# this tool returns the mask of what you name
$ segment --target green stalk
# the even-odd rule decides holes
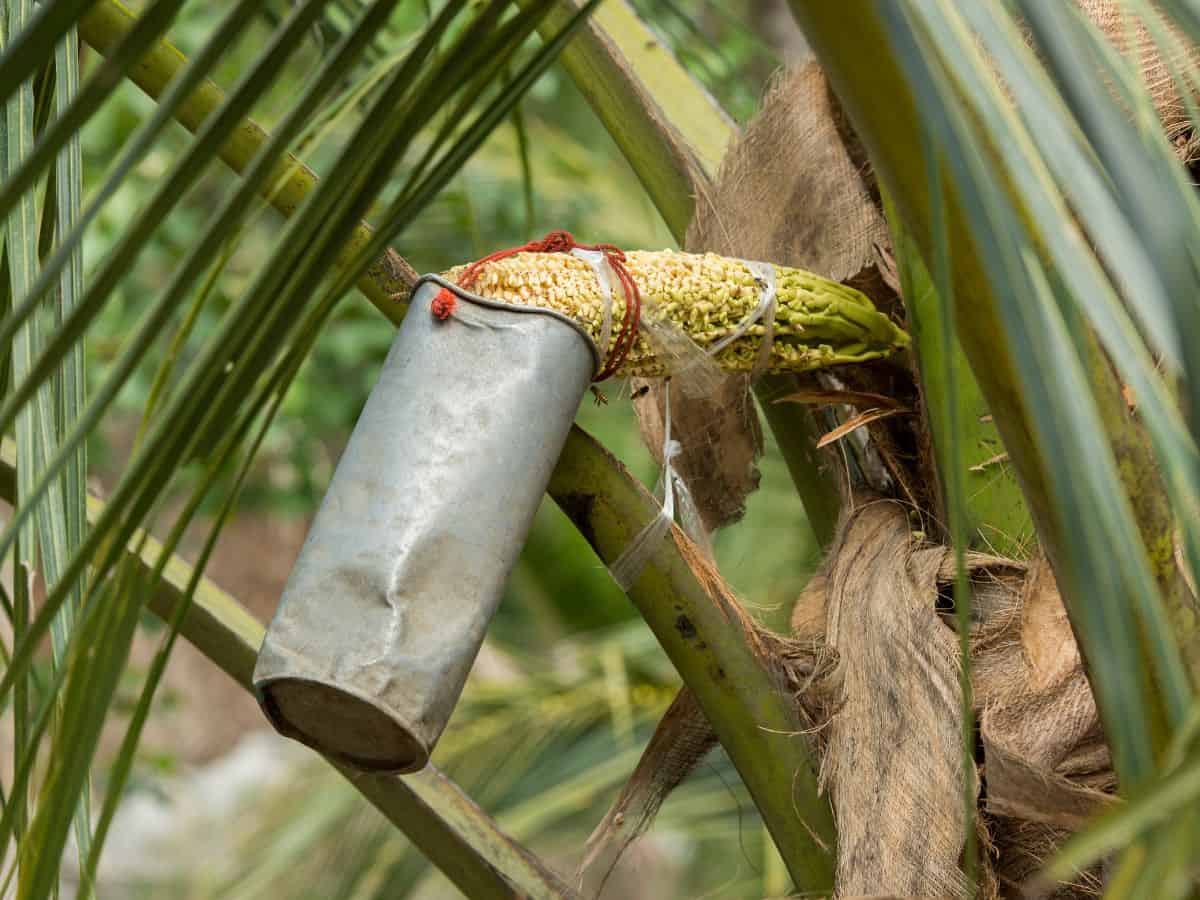
[[[1022,348],[1008,346],[1000,296],[995,292],[971,218],[956,190],[947,193],[946,229],[950,237],[959,339],[1003,439],[1041,541],[1050,558],[1089,667],[1121,777],[1131,784],[1145,777],[1169,738],[1169,723],[1178,713],[1180,689],[1171,659],[1151,652],[1149,635],[1138,636],[1137,630],[1154,626],[1131,597],[1124,605],[1091,589],[1094,575],[1078,555],[1097,541],[1098,524],[1073,520],[1070,510],[1058,508],[1054,498],[1074,488],[1056,480],[1063,461],[1043,452],[1034,438],[1035,418],[1015,365]],[[848,0],[837,5],[792,0],[793,9],[866,148],[883,185],[895,203],[903,223],[927,256],[932,246],[932,214],[920,134],[922,115],[893,39],[894,12],[871,0]],[[1104,424],[1126,495],[1135,496],[1160,484],[1145,441],[1127,415],[1115,409],[1122,390],[1110,367],[1092,364],[1087,373],[1095,400],[1104,410]],[[1134,510],[1147,558],[1157,560],[1173,534],[1171,521],[1143,504]],[[1102,359],[1093,334],[1085,329],[1073,334],[1084,359]],[[1114,634],[1118,622],[1140,622],[1124,634]],[[1012,199],[1014,186],[1004,183],[997,192]],[[1175,636],[1182,644],[1195,638],[1191,631]],[[1039,285],[1045,307],[1051,285]],[[1164,689],[1156,679],[1172,680]],[[1046,338],[1059,340],[1059,331]]]
[[[950,420],[960,452],[953,457],[961,470],[954,475],[964,481],[962,513],[967,517],[965,526],[971,548],[1016,558],[1027,556],[1035,539],[1026,503],[977,380],[974,376],[959,341],[942,327],[946,311],[914,242],[900,231],[894,210],[888,207],[896,259],[900,270],[909,329],[914,342],[921,379],[923,404],[934,436],[950,434]],[[938,468],[938,514],[942,523],[949,523],[947,470]],[[948,376],[954,379],[956,390],[952,408],[939,383]]]
[[[711,96],[686,71],[625,0],[609,0],[602,4],[578,36],[565,48],[560,61],[625,156],[676,239],[682,243],[698,197],[703,197],[705,184],[715,176],[726,149],[736,133],[736,126]],[[544,36],[554,35],[582,4],[577,0],[560,0],[539,28]],[[533,0],[518,0],[526,6]]]
[[[643,576],[633,591],[654,632],[675,656],[683,676],[701,681],[697,696],[752,791],[797,883],[815,890],[832,886],[834,831],[828,804],[817,793],[815,776],[793,707],[764,661],[755,654],[743,631],[731,628],[717,604],[703,590],[678,552],[665,548],[646,571],[659,574]],[[652,501],[638,490],[617,463],[576,432],[561,458],[553,480],[568,493],[595,494],[602,484],[617,491],[627,516],[602,517],[601,533],[610,541],[651,516]],[[81,26],[82,37],[103,53],[128,29],[132,15],[114,0],[102,0]],[[164,40],[148,55],[136,73],[137,84],[155,98],[186,62],[179,51]],[[317,183],[314,174],[293,158],[280,160],[284,188],[276,187],[270,201],[285,216],[295,210]],[[404,308],[389,298],[407,283],[377,263],[357,283],[365,295],[395,322]],[[203,592],[197,592],[196,609],[180,630],[219,664],[240,653],[223,633],[210,634],[211,624],[191,625],[191,618],[204,612]],[[259,126],[247,119],[221,151],[222,158],[237,172],[244,168],[268,136]],[[223,99],[219,88],[207,81],[180,107],[179,120],[193,131]],[[707,638],[687,644],[673,626],[679,614],[670,611],[672,602],[686,602],[694,617],[687,619]],[[361,224],[339,257],[339,264],[346,265],[371,238],[370,228]],[[684,173],[698,171],[690,149],[685,157],[674,156],[677,184]],[[614,510],[612,497],[597,496],[597,509]],[[236,662],[247,679],[254,663],[251,657]],[[723,120],[720,148],[733,132],[727,121]],[[652,62],[666,55],[649,47],[647,61]],[[600,550],[614,559],[619,550],[604,544]],[[720,155],[708,154],[712,169]],[[649,104],[645,122],[654,121]]]
[[[810,893],[832,890],[835,829],[828,802],[818,794],[814,762],[796,709],[783,688],[782,679],[747,628],[736,600],[716,577],[702,585],[684,554],[700,555],[675,528],[651,555],[644,570],[627,592],[701,706],[747,786],[799,889]],[[616,458],[581,430],[574,428],[552,477],[548,491],[607,565],[616,561],[642,527],[660,513],[658,505]]]

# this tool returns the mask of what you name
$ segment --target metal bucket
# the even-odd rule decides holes
[[[557,312],[488,301],[430,275],[415,288],[410,308],[338,466],[288,582],[256,663],[254,686],[261,705],[276,729],[343,763],[368,771],[405,772],[423,768],[457,701],[598,361],[595,346],[575,322]],[[430,303],[443,286],[460,298],[453,316],[444,322],[431,315]]]

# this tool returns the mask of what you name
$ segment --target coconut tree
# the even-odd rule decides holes
[[[556,58],[589,101],[682,247],[802,269],[859,292],[899,334],[887,357],[762,377],[753,388],[826,559],[796,604],[789,634],[770,633],[748,616],[703,549],[709,532],[735,524],[749,492],[758,431],[744,378],[667,407],[660,379],[634,391],[647,446],[662,450],[665,430],[683,445],[671,464],[689,486],[700,523],[661,531],[625,591],[684,682],[587,847],[584,888],[594,892],[674,787],[720,742],[746,788],[797,890],[808,895],[1011,896],[1037,878],[1059,895],[1186,896],[1194,891],[1197,704],[1194,587],[1198,539],[1195,373],[1197,204],[1187,168],[1193,157],[1195,9],[1181,0],[1076,3],[792,2],[817,61],[778,78],[754,120],[740,131],[624,3],[445,3],[405,32],[398,3],[298,3],[274,21],[253,62],[223,89],[211,78],[229,46],[261,29],[260,2],[236,2],[185,57],[167,38],[182,0],[157,0],[135,14],[116,2],[6,0],[2,25],[4,290],[4,487],[15,511],[0,546],[15,561],[3,679],[16,750],[0,823],[17,897],[49,896],[72,832],[88,893],[164,664],[179,633],[246,687],[263,630],[235,600],[204,579],[203,569],[272,417],[340,299],[355,289],[397,323],[416,275],[402,257],[405,229]],[[572,881],[529,852],[433,767],[406,777],[341,773],[468,896],[572,896]],[[150,299],[99,386],[85,391],[85,337],[165,218],[216,157],[239,175]],[[609,566],[662,508],[606,449],[578,428],[568,438],[547,490]],[[117,485],[103,503],[87,495],[85,445],[134,371],[158,362],[140,436]],[[91,761],[144,607],[168,624],[100,800],[88,788]],[[189,130],[147,203],[92,272],[81,265],[81,241],[107,200],[165,132]],[[125,78],[154,99],[154,107],[86,196],[79,149],[88,119]],[[199,326],[237,237],[265,203],[278,211],[278,236],[229,307]],[[309,79],[268,130],[249,115],[316,28],[325,42]],[[193,568],[173,555],[203,504],[218,510]],[[318,178],[302,159],[309,140],[323,130],[341,137]],[[103,55],[81,78],[79,46]]]

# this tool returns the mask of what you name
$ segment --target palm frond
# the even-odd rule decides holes
[[[637,748],[674,693],[675,679],[655,665],[658,650],[639,627],[594,632],[570,647],[574,662],[567,668],[540,661],[510,662],[514,670],[500,679],[474,679],[438,749],[438,764],[495,813],[506,830],[545,857],[574,859],[608,798],[636,761]],[[325,769],[301,764],[282,785],[249,799],[244,830],[233,841],[234,852],[219,851],[182,878],[168,882],[172,891],[192,890],[199,896],[264,896],[318,891],[325,895],[373,897],[435,894],[446,889],[443,878],[418,861],[412,848],[394,838],[387,822],[350,801],[352,793]],[[660,859],[664,871],[654,877],[673,896],[695,896],[718,885],[723,897],[763,896],[756,864],[764,837],[756,816],[727,759],[717,758],[668,803],[658,824],[659,831],[686,845],[687,865],[675,867]],[[606,659],[616,656],[630,674],[617,696],[605,682]],[[612,717],[615,699],[628,703],[632,740],[624,740]],[[734,860],[715,850],[739,845],[744,845]],[[536,720],[537,729],[518,726]],[[213,878],[211,864],[221,873]]]
[[[227,96],[206,80],[260,4],[240,3],[223,18],[190,63],[163,51],[162,36],[183,3],[159,0],[136,17],[117,4],[48,3],[34,18],[27,0],[11,0],[1,67],[10,110],[0,208],[6,217],[7,294],[14,299],[0,326],[0,344],[13,344],[14,379],[0,404],[0,431],[17,425],[19,501],[0,546],[22,550],[23,568],[32,570],[36,550],[46,579],[46,598],[34,614],[24,588],[14,602],[15,643],[0,683],[0,696],[14,698],[20,723],[14,798],[0,815],[0,847],[18,841],[13,861],[22,898],[51,893],[73,819],[88,887],[162,669],[199,577],[186,586],[119,751],[93,844],[86,797],[90,765],[142,608],[207,496],[221,483],[226,513],[277,406],[342,294],[382,253],[386,242],[430,201],[505,116],[592,9],[588,5],[545,47],[528,54],[523,47],[550,4],[511,14],[500,0],[475,7],[451,1],[419,33],[401,60],[387,70],[320,184],[285,211],[293,213],[258,272],[211,333],[197,334],[184,318],[159,373],[154,409],[120,482],[89,530],[82,520],[83,449],[134,376],[163,351],[163,340],[190,296],[193,322],[237,235],[263,195],[275,199],[303,168],[287,153],[331,100],[348,90],[344,79],[388,28],[396,2],[378,0],[359,9],[268,135],[243,147],[242,174],[162,289],[142,307],[141,319],[91,397],[81,395],[81,341],[114,298],[163,223],[245,131],[246,116],[287,71],[329,5],[325,0],[307,0],[288,12]],[[178,70],[155,109],[82,210],[78,131],[144,58]],[[197,97],[217,100],[165,174],[141,215],[129,222],[95,271],[81,279],[80,252],[86,231],[172,121],[196,110]],[[34,142],[33,47],[51,49],[76,28],[105,46],[107,56],[77,85],[73,43],[57,56],[55,110]],[[200,470],[182,507],[169,516],[170,534],[150,570],[128,561],[125,546],[164,514],[164,498],[191,480],[190,461]],[[498,91],[474,91],[470,72],[519,59],[519,76]],[[397,191],[383,218],[387,232],[347,250],[379,194]],[[30,694],[30,681],[40,641],[53,630],[56,666],[43,690]],[[35,190],[55,159],[51,193],[39,235]],[[462,124],[425,140],[423,128],[448,107]],[[201,560],[210,552],[223,517],[219,516],[208,534]],[[241,451],[242,462],[230,485],[220,480]],[[35,788],[30,820],[24,818],[26,789]]]
[[[1074,4],[1016,3],[1013,12],[999,5],[916,0],[882,9],[838,11],[867,17],[856,50],[872,55],[871,71],[850,65],[851,53],[829,17],[813,5],[793,4],[868,148],[885,186],[929,261],[937,243],[928,165],[937,166],[946,190],[958,334],[994,413],[1069,609],[1124,790],[1133,797],[1159,776],[1162,757],[1190,707],[1198,672],[1194,610],[1173,554],[1176,528],[1194,569],[1200,463],[1195,436],[1195,348],[1181,345],[1194,329],[1200,274],[1193,251],[1200,233],[1196,193],[1164,132],[1140,75]],[[1190,818],[1117,880],[1128,886],[1148,877],[1167,878],[1196,832]],[[1182,33],[1196,23],[1182,3],[1161,7]],[[1163,27],[1148,4],[1126,4],[1152,31]],[[1138,400],[1136,420],[1128,412],[1122,381]],[[1190,74],[1190,56],[1176,64]]]

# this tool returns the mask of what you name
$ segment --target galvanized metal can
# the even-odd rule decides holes
[[[288,582],[257,659],[253,683],[261,705],[276,729],[343,763],[368,771],[404,772],[422,769],[451,715],[598,362],[594,342],[574,321],[554,311],[497,304],[429,275],[415,289],[409,311],[341,459]],[[444,322],[431,315],[430,303],[443,286],[459,298],[453,316]]]

